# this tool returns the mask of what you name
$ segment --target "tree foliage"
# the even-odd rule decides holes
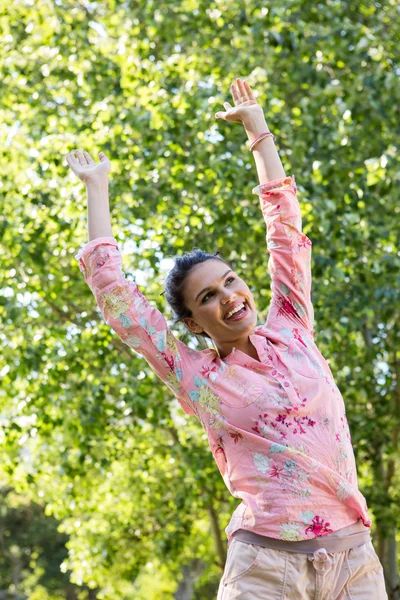
[[[223,566],[224,528],[237,501],[230,497],[215,465],[199,422],[183,413],[170,393],[141,358],[123,344],[103,321],[73,257],[87,239],[85,190],[68,169],[63,157],[74,148],[84,147],[95,156],[102,149],[113,161],[110,186],[113,233],[124,249],[124,270],[167,318],[171,316],[161,294],[168,259],[196,246],[221,253],[244,277],[256,299],[260,323],[265,319],[270,296],[264,223],[252,187],[258,183],[243,128],[213,118],[228,97],[229,85],[236,76],[247,78],[262,104],[287,174],[295,174],[303,217],[303,229],[313,242],[313,294],[316,341],[329,362],[344,397],[358,466],[360,487],[374,516],[373,535],[384,561],[386,540],[394,538],[399,523],[400,327],[400,226],[398,142],[399,132],[399,14],[397,2],[309,2],[293,0],[268,6],[258,0],[99,3],[64,0],[22,1],[0,5],[1,95],[0,227],[1,411],[1,481],[43,508],[47,517],[57,519],[69,553],[61,563],[60,580],[67,571],[73,584],[95,590],[96,598],[173,598],[186,566],[200,565],[194,586],[196,598],[214,597]],[[195,345],[181,329],[180,339]]]

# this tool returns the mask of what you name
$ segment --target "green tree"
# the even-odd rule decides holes
[[[143,361],[121,342],[101,319],[73,255],[87,238],[84,188],[67,170],[64,157],[73,148],[84,147],[95,156],[102,149],[112,160],[111,205],[115,235],[124,248],[124,270],[139,281],[145,296],[169,317],[161,292],[166,272],[164,259],[198,246],[210,251],[218,249],[243,274],[257,301],[260,322],[266,317],[270,296],[264,223],[252,188],[258,181],[242,129],[214,119],[235,76],[246,77],[258,93],[287,173],[295,175],[303,212],[303,229],[313,242],[313,293],[317,343],[329,362],[346,404],[358,466],[360,487],[373,514],[373,540],[384,567],[390,597],[398,600],[399,450],[400,399],[399,266],[400,215],[399,196],[399,15],[397,2],[289,2],[269,7],[259,0],[99,3],[43,0],[0,4],[1,119],[0,312],[1,324],[1,479],[45,508],[46,514],[60,521],[59,530],[69,536],[63,569],[71,571],[71,583],[97,590],[98,598],[173,598],[186,580],[192,580],[193,596],[214,598],[225,560],[225,527],[236,504],[220,478],[199,422],[183,413],[172,396]],[[181,329],[181,339],[196,346]]]
[[[0,521],[0,598],[7,600],[74,600],[84,600],[96,600],[96,591],[83,586],[77,586],[69,583],[69,572],[61,572],[60,566],[67,557],[66,543],[69,537],[57,531],[58,522],[53,517],[45,514],[42,506],[21,495],[16,494],[12,489],[3,487],[0,491],[1,504]]]

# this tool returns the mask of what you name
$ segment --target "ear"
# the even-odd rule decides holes
[[[199,334],[203,333],[203,328],[199,325],[191,318],[187,318],[183,319],[183,321],[186,326],[192,333]]]

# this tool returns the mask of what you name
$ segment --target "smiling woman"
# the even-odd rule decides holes
[[[219,252],[212,254],[197,248],[181,256],[175,257],[175,262],[174,266],[169,272],[166,279],[164,294],[173,314],[173,322],[176,323],[182,322],[186,317],[192,317],[192,313],[187,306],[184,294],[185,280],[192,269],[197,265],[213,260],[219,261],[229,268],[226,273],[232,272],[231,265],[221,257],[217,256]],[[194,299],[196,303],[200,300],[201,302],[205,302],[205,297],[199,298],[209,290],[209,287],[205,287],[197,292]],[[204,337],[211,338],[206,332],[201,332]]]
[[[234,347],[246,352],[258,360],[257,354],[248,337],[257,323],[257,314],[252,293],[244,281],[234,272],[232,268],[226,269],[229,263],[215,254],[209,254],[199,249],[195,249],[181,257],[177,257],[174,268],[168,274],[165,285],[165,296],[173,312],[175,323],[182,322],[192,333],[213,339],[220,357],[226,356]]]
[[[104,317],[123,342],[142,355],[160,379],[174,393],[186,414],[196,415],[206,431],[213,457],[232,496],[242,499],[225,530],[228,538],[228,558],[218,592],[218,600],[284,598],[359,598],[387,599],[383,570],[369,538],[371,524],[365,499],[358,488],[356,464],[346,417],[345,404],[328,365],[314,340],[314,312],[311,296],[311,240],[302,232],[302,219],[294,176],[286,176],[260,108],[247,84],[240,82],[232,88],[235,109],[225,102],[226,112],[217,114],[222,119],[244,123],[253,150],[260,184],[251,191],[259,196],[262,216],[267,226],[268,269],[271,277],[271,299],[266,322],[258,327],[254,298],[247,284],[222,257],[196,249],[178,258],[167,276],[165,292],[176,322],[182,321],[191,332],[212,339],[217,349],[194,351],[173,335],[163,315],[146,299],[136,283],[125,278],[118,242],[109,234],[108,189],[102,178],[109,165],[96,166],[90,156],[78,152],[78,161],[71,156],[68,162],[81,179],[99,177],[103,184],[88,189],[89,228],[94,238],[77,253],[80,267]]]

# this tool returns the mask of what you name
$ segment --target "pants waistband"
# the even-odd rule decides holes
[[[342,538],[330,539],[323,536],[309,540],[290,542],[283,540],[268,537],[243,530],[238,530],[233,534],[235,539],[248,543],[259,545],[268,548],[293,552],[297,552],[309,554],[313,554],[319,550],[324,549],[329,553],[345,551],[368,542],[371,538],[369,528],[365,528],[365,531],[357,532]]]

